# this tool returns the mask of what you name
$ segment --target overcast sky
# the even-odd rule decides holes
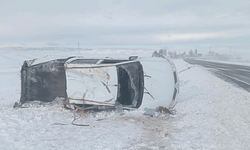
[[[210,0],[206,1],[200,0],[42,0],[38,1],[34,0],[0,0],[0,46],[12,46],[16,45],[31,46],[64,46],[77,45],[78,41],[81,45],[90,46],[99,46],[106,45],[107,47],[116,45],[121,46],[161,46],[165,47],[172,46],[198,45],[214,46],[219,45],[245,47],[249,47],[250,37],[250,0]]]

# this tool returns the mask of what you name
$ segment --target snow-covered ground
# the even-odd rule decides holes
[[[77,126],[71,125],[74,115],[72,111],[63,109],[60,103],[44,106],[39,105],[28,108],[18,109],[12,109],[14,102],[18,101],[20,97],[20,73],[21,66],[24,60],[42,57],[48,55],[54,55],[71,56],[73,55],[113,57],[127,57],[131,55],[147,56],[151,56],[153,50],[130,50],[126,49],[122,50],[101,50],[75,51],[64,49],[51,50],[43,49],[41,50],[21,49],[17,49],[0,50],[0,132],[0,149],[34,149],[38,150],[49,149],[118,149],[164,149],[168,150],[177,149],[181,149],[185,150],[190,149],[250,149],[250,93],[236,87],[214,76],[207,70],[199,66],[192,66],[181,60],[173,60],[179,72],[180,84],[180,92],[178,96],[178,102],[175,108],[175,115],[165,114],[158,114],[154,117],[142,116],[143,111],[139,110],[130,112],[125,111],[123,115],[117,114],[112,111],[81,114],[81,117],[74,123],[85,124],[90,126]]]

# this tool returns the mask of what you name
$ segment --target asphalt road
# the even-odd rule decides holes
[[[185,59],[183,60],[189,63],[189,64],[198,65],[202,66],[206,68],[212,72],[217,76],[222,79],[244,89],[249,92],[250,92],[250,66],[236,65],[232,64],[228,64],[213,62],[199,60],[191,59]]]

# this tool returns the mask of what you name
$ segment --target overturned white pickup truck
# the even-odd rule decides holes
[[[21,71],[21,96],[19,105],[32,101],[50,102],[58,97],[64,99],[65,105],[77,105],[86,108],[96,106],[102,106],[113,107],[117,105],[121,105],[125,108],[142,108],[155,109],[158,107],[164,107],[169,109],[173,108],[176,102],[176,98],[179,88],[179,83],[175,67],[173,63],[170,60],[162,58],[138,58],[137,56],[133,56],[128,59],[116,59],[106,58],[98,59],[78,57],[61,58],[47,57],[40,59],[36,59],[24,62]]]

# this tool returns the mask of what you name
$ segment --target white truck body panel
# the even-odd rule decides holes
[[[141,59],[140,62],[142,64],[144,72],[144,93],[143,100],[142,104],[140,108],[144,109],[146,108],[150,109],[154,109],[161,106],[164,107],[169,108],[170,104],[171,104],[175,86],[173,70],[171,66],[167,60],[163,59],[156,59],[152,58],[154,59]]]
[[[65,65],[67,89],[67,94],[69,101],[71,101],[75,103],[87,104],[91,104],[114,105],[117,97],[117,80],[118,82],[116,67],[114,66],[100,67],[96,67],[92,68],[76,65],[75,67],[71,64],[69,68],[69,65]],[[76,100],[80,101],[81,102],[77,102]]]

